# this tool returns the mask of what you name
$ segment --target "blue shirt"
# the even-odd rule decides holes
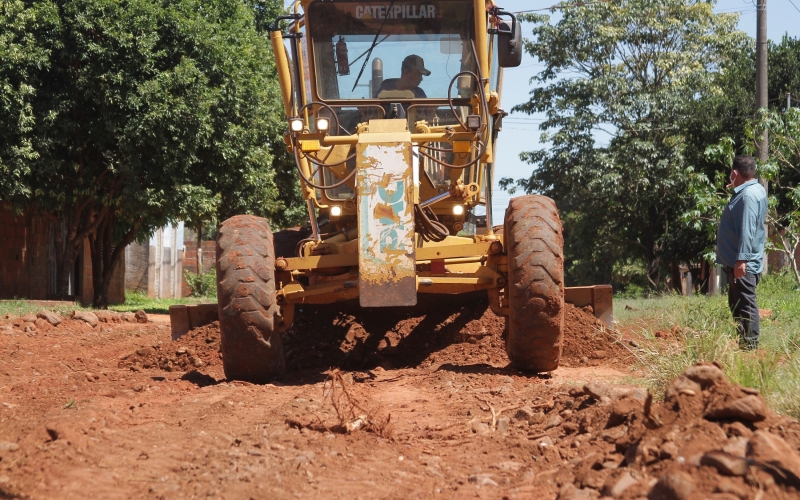
[[[717,233],[716,263],[726,266],[734,267],[736,261],[747,261],[746,272],[757,274],[761,273],[763,269],[763,262],[765,238],[764,223],[767,210],[767,195],[765,190],[754,178],[735,188],[730,200],[723,211]]]

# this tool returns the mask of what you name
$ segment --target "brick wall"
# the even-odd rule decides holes
[[[183,263],[183,270],[193,273],[197,273],[196,240],[184,240]],[[203,268],[206,273],[215,267],[216,255],[216,242],[212,240],[202,241],[202,252]],[[190,295],[191,291],[188,285],[184,279],[182,282],[182,292],[184,297]]]
[[[50,222],[43,218],[28,214],[19,216],[15,215],[5,203],[0,208],[0,299],[27,298],[40,300],[48,298],[50,238]]]

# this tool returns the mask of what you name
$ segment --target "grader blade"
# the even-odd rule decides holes
[[[611,285],[596,285],[592,286],[572,287],[565,287],[565,302],[570,303],[578,307],[591,306],[595,317],[608,327],[613,327],[613,291]]]

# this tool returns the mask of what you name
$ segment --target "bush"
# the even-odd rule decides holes
[[[216,273],[213,268],[211,271],[199,274],[199,275],[188,270],[184,270],[184,279],[188,285],[191,291],[190,294],[191,297],[217,297],[216,278]]]

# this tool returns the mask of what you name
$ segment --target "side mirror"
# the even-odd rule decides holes
[[[521,64],[523,48],[521,30],[520,24],[513,15],[509,14],[511,17],[511,27],[505,21],[500,23],[496,32],[498,36],[497,42],[498,48],[498,63],[501,68],[517,67]]]

